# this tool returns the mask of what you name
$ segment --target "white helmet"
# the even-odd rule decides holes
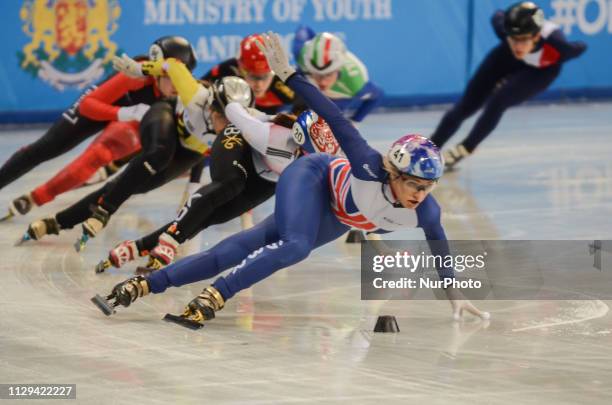
[[[317,35],[313,38],[305,43],[301,51],[298,63],[300,67],[304,72],[324,75],[339,70],[344,63],[347,50],[342,40],[336,36],[328,32],[324,32]]]
[[[236,102],[246,108],[254,106],[255,98],[252,89],[244,79],[234,76],[226,76],[215,81],[212,87],[213,88],[214,100],[223,110],[230,102]]]

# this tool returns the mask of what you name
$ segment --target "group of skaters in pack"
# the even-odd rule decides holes
[[[147,56],[133,58],[124,54],[112,60],[116,73],[89,89],[36,141],[18,150],[0,168],[1,189],[44,162],[62,155],[90,137],[95,137],[86,149],[48,181],[10,202],[5,219],[25,214],[64,193],[87,184],[104,183],[94,191],[54,215],[33,221],[18,242],[38,239],[81,225],[82,234],[75,246],[80,252],[89,239],[101,234],[113,215],[132,195],[150,192],[186,173],[190,174],[179,213],[151,234],[119,243],[96,268],[97,273],[145,257],[147,272],[118,283],[106,297],[96,296],[93,301],[107,315],[145,295],[216,277],[214,281],[187,305],[178,321],[195,328],[213,317],[233,295],[278,271],[305,259],[314,249],[332,241],[353,228],[375,236],[410,227],[421,227],[433,253],[443,255],[450,253],[441,221],[441,208],[431,193],[445,169],[451,169],[470,154],[495,128],[506,110],[547,89],[560,73],[562,64],[585,51],[584,43],[567,41],[559,28],[545,19],[541,8],[530,2],[521,2],[493,15],[492,26],[500,41],[483,60],[455,105],[445,114],[430,138],[415,134],[401,135],[384,154],[370,147],[356,125],[383,101],[383,90],[370,80],[365,66],[338,37],[328,32],[316,33],[302,25],[295,34],[292,52],[298,66],[292,66],[277,33],[254,34],[243,38],[237,57],[221,62],[199,79],[192,75],[197,59],[189,41],[179,36],[167,36],[152,42]],[[177,248],[208,227],[241,217],[244,230],[221,241],[210,249],[177,261]],[[489,317],[451,287],[446,292],[456,318],[465,310],[483,318]],[[464,140],[441,153],[440,149],[466,119],[482,108],[482,112]],[[249,211],[275,195],[274,214],[254,225]],[[438,273],[441,279],[454,278],[453,269],[440,267]],[[211,181],[201,184],[202,170],[209,165]]]

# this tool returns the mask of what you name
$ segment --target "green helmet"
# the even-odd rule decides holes
[[[301,51],[298,63],[302,71],[306,73],[323,74],[327,74],[339,70],[344,63],[347,51],[345,45],[341,39],[330,33],[324,32],[317,35],[313,38],[305,43]]]

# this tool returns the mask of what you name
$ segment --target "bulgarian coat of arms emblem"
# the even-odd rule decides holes
[[[23,23],[22,29],[31,39],[18,54],[20,67],[59,90],[73,87],[81,89],[98,80],[112,69],[110,62],[114,54],[118,51],[117,44],[112,41],[111,37],[118,27],[117,21],[121,13],[118,0],[25,0],[20,10],[20,17]]]

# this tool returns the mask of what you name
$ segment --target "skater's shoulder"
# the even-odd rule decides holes
[[[355,96],[369,81],[368,70],[361,60],[351,52],[347,52],[345,63],[342,66],[338,80],[331,89],[339,92],[344,93],[348,96]]]

